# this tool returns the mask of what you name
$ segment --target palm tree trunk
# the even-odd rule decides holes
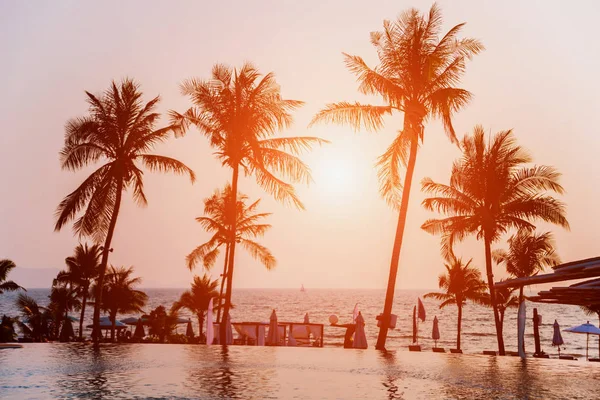
[[[524,300],[524,288],[522,285],[519,289],[519,302],[518,300],[519,306],[519,310],[521,305]],[[525,353],[525,343],[524,339],[522,345],[523,353]]]
[[[416,132],[411,142],[410,153],[405,176],[401,202],[396,232],[391,261],[385,300],[380,329],[376,345],[376,349],[381,350],[385,350],[385,346],[392,309],[396,281],[404,230],[407,214],[410,191],[415,166],[418,147],[418,136]],[[408,129],[408,124],[404,123],[404,128]]]
[[[457,334],[457,350],[460,350],[461,348],[461,332],[462,312],[462,306],[460,305],[458,305],[458,311]]]
[[[82,297],[82,307],[80,315],[79,328],[79,340],[82,340],[83,330],[83,324],[85,313],[85,309],[87,301],[87,292],[88,288],[86,286],[86,289],[83,294]]]
[[[100,315],[100,311],[102,304],[102,296],[105,273],[107,266],[110,247],[113,236],[120,207],[123,187],[123,183],[122,179],[118,179],[117,184],[117,189],[114,209],[112,215],[102,253],[101,265],[97,282],[97,288],[95,297],[95,301],[93,317],[93,340],[96,345],[99,343],[100,337],[100,326],[99,321]]]
[[[231,235],[232,235],[229,248],[229,258],[227,276],[226,296],[223,314],[221,320],[226,321],[229,314],[232,290],[232,281],[234,265],[235,251],[236,240],[237,222],[237,191],[238,181],[239,165],[236,164],[233,169],[232,184],[232,199],[233,203],[232,210],[233,215],[231,217],[232,222],[231,227]],[[219,334],[220,338],[220,342],[222,345],[226,345],[226,329],[222,329],[220,324]]]
[[[226,246],[226,250],[224,264],[223,273],[221,277],[220,293],[218,299],[218,305],[219,305],[217,314],[217,318],[216,320],[218,324],[220,321],[223,292],[224,288],[224,284],[226,280],[227,272],[227,267],[229,251],[229,243],[227,243]]]
[[[486,269],[488,281],[488,286],[490,293],[490,299],[492,306],[494,314],[494,320],[496,329],[499,354],[501,355],[505,355],[504,342],[503,342],[501,322],[500,319],[496,299],[494,286],[492,265],[491,252],[491,241],[487,235],[486,235],[484,239],[485,245]]]

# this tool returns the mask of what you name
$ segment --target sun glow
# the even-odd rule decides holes
[[[361,179],[362,174],[357,161],[347,155],[337,154],[333,154],[318,160],[313,167],[313,174],[315,183],[323,193],[331,195],[349,195],[359,192],[364,183]]]

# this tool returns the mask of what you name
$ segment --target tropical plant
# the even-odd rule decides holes
[[[20,286],[13,281],[7,280],[9,272],[16,267],[16,264],[12,261],[8,259],[0,259],[0,294],[6,291],[15,291],[21,289],[26,290]]]
[[[391,260],[383,317],[376,347],[384,350],[392,306],[411,187],[418,149],[424,138],[424,125],[429,119],[440,117],[451,143],[458,143],[452,123],[453,114],[463,108],[471,98],[471,92],[456,87],[465,71],[466,61],[483,50],[483,46],[478,40],[467,38],[458,39],[464,23],[455,26],[442,36],[442,17],[440,9],[434,3],[427,16],[412,8],[401,14],[395,22],[384,21],[383,31],[371,33],[371,42],[376,49],[380,65],[371,69],[361,57],[344,54],[347,68],[356,76],[359,83],[359,92],[369,95],[378,95],[383,101],[384,105],[370,105],[359,103],[342,102],[329,104],[315,116],[311,124],[323,121],[351,125],[356,130],[363,129],[375,132],[383,127],[385,115],[400,111],[404,116],[403,126],[385,153],[379,157],[377,163],[381,194],[394,209],[399,210],[399,214]],[[401,176],[403,167],[405,171],[403,182]]]
[[[73,290],[69,284],[62,284],[55,281],[55,284],[52,286],[50,296],[50,302],[47,309],[51,316],[51,331],[53,338],[58,338],[60,333],[60,329],[63,324],[67,323],[68,313],[73,310],[77,310],[82,306],[77,296],[77,292]]]
[[[472,136],[466,135],[462,142],[463,156],[453,164],[449,185],[436,183],[429,178],[424,179],[422,183],[423,191],[434,196],[423,200],[423,206],[430,211],[436,211],[448,217],[440,219],[429,219],[421,227],[430,234],[442,234],[442,253],[448,252],[456,241],[460,241],[474,233],[478,240],[484,240],[487,278],[497,335],[498,346],[500,354],[505,354],[500,320],[495,295],[492,265],[491,245],[510,229],[535,229],[533,222],[540,220],[568,228],[564,204],[547,193],[552,192],[563,193],[563,188],[558,182],[560,174],[553,167],[543,166],[525,167],[531,160],[531,156],[519,146],[510,130],[496,133],[487,144],[482,126],[476,126]]]
[[[238,182],[240,171],[248,175],[253,175],[259,185],[278,200],[295,206],[300,209],[304,208],[295,191],[293,185],[283,180],[308,183],[311,179],[310,169],[295,155],[325,141],[315,137],[289,137],[273,138],[276,132],[290,125],[292,121],[291,111],[304,104],[300,101],[283,99],[273,73],[262,76],[256,68],[247,62],[239,69],[233,69],[227,66],[218,64],[213,67],[211,80],[190,79],[183,82],[181,89],[183,94],[190,97],[194,105],[184,113],[171,112],[172,124],[179,127],[178,133],[183,134],[191,125],[195,125],[208,139],[222,165],[232,169],[231,187],[231,204],[237,204]],[[231,241],[229,246],[226,295],[223,318],[227,316],[231,307],[232,279],[234,271],[236,241]],[[237,232],[237,215],[233,214],[231,225],[231,233]],[[223,330],[221,343],[225,343],[225,334]]]
[[[3,315],[3,316],[0,322],[0,343],[13,342],[17,340],[17,335],[13,326],[18,322],[18,318],[13,318]]]
[[[211,298],[215,298],[219,296],[219,294],[216,290],[218,286],[218,280],[212,281],[210,275],[205,274],[201,277],[195,276],[191,286],[191,290],[187,290],[181,294],[180,298],[172,306],[171,311],[177,312],[184,308],[188,310],[196,316],[199,324],[199,337],[203,338],[203,327],[205,315]]]
[[[519,229],[517,233],[511,236],[508,240],[509,250],[497,249],[492,253],[492,257],[498,265],[504,264],[507,272],[512,276],[516,278],[520,278],[531,277],[542,271],[547,267],[560,264],[560,259],[555,250],[555,246],[552,234],[548,232],[537,234],[528,229]],[[519,292],[519,305],[524,299],[522,285]]]
[[[120,208],[123,190],[131,189],[137,204],[143,206],[148,203],[144,191],[142,166],[152,171],[171,172],[179,174],[188,174],[192,182],[196,179],[192,170],[179,161],[172,158],[148,153],[156,144],[166,141],[172,128],[169,126],[155,131],[155,125],[161,115],[153,111],[160,100],[158,96],[144,105],[138,83],[125,78],[119,86],[115,83],[100,97],[86,92],[89,109],[89,115],[67,121],[64,146],[60,153],[62,169],[75,171],[96,163],[102,161],[103,165],[90,174],[77,189],[65,197],[57,208],[55,230],[59,231],[64,225],[81,215],[73,224],[73,229],[78,236],[92,236],[97,243],[104,242],[101,263],[98,278],[99,288],[103,287],[109,252]],[[100,309],[95,306],[93,320],[94,332],[99,332]],[[102,303],[102,291],[95,294],[98,306]],[[94,341],[99,340],[99,335],[95,335]]]
[[[164,306],[160,305],[150,313],[147,317],[149,328],[149,335],[156,337],[160,343],[165,343],[165,338],[171,335],[177,324],[178,318],[178,314],[176,310],[172,310],[168,314]]]
[[[505,311],[510,308],[518,308],[520,303],[518,297],[513,294],[517,289],[513,288],[502,287],[495,290],[496,294],[496,302],[499,315],[500,323],[500,330],[502,335],[503,330],[503,326]],[[491,301],[488,300],[487,305],[491,307]]]
[[[57,282],[66,283],[72,286],[76,294],[81,300],[81,309],[79,325],[79,339],[82,339],[84,321],[87,302],[91,285],[98,276],[100,265],[100,261],[102,250],[99,245],[93,245],[89,247],[85,244],[80,243],[75,249],[74,255],[65,259],[67,269],[58,273],[56,280]]]
[[[49,336],[49,323],[51,320],[51,316],[47,309],[41,306],[31,297],[25,294],[21,293],[18,296],[15,304],[20,313],[23,318],[18,324],[26,338],[29,338],[35,341],[40,341]]]
[[[107,312],[112,323],[111,332],[111,341],[115,340],[116,319],[118,314],[125,314],[137,312],[143,312],[142,307],[146,304],[148,297],[144,292],[135,288],[143,280],[139,277],[131,277],[134,271],[134,267],[115,267],[111,265],[106,276],[106,281],[103,288],[102,304],[101,307],[103,311]],[[98,292],[97,288],[94,293]]]
[[[211,238],[205,243],[195,248],[186,258],[189,269],[193,270],[198,262],[202,261],[204,268],[210,270],[220,253],[219,247],[226,245],[226,255],[233,239],[250,253],[253,258],[258,259],[269,271],[276,266],[276,259],[266,247],[253,240],[255,238],[263,235],[272,225],[259,223],[261,219],[268,217],[271,213],[260,213],[256,212],[259,205],[260,199],[247,206],[248,196],[238,192],[237,199],[236,216],[236,232],[235,236],[231,234],[233,213],[230,200],[232,196],[231,187],[228,183],[223,190],[216,190],[212,196],[204,200],[204,210],[205,216],[196,218],[205,230],[212,233]],[[221,284],[221,292],[218,297],[220,305],[221,303],[224,279]],[[227,264],[225,259],[223,276],[227,276]]]
[[[449,305],[456,305],[458,310],[457,323],[457,332],[456,349],[461,350],[461,334],[462,312],[464,306],[470,301],[479,304],[485,304],[485,300],[487,296],[487,286],[482,279],[480,271],[471,265],[472,258],[465,265],[461,259],[457,258],[453,254],[445,262],[446,273],[440,275],[438,279],[438,285],[442,292],[432,292],[424,295],[425,298],[432,298],[442,302],[438,307],[441,309]]]

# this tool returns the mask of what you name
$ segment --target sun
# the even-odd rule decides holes
[[[350,194],[355,192],[359,183],[357,180],[357,165],[349,156],[329,155],[320,159],[313,168],[313,174],[316,186],[318,186],[320,192],[328,194]]]

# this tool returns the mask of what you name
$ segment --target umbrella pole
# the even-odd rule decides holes
[[[589,342],[589,334],[590,333],[586,334],[586,360],[589,360],[588,354]]]

